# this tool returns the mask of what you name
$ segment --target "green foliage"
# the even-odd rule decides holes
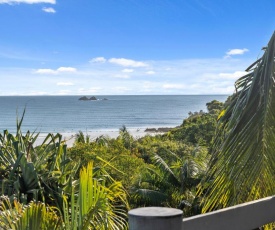
[[[90,136],[88,135],[85,136],[83,132],[81,131],[79,131],[76,135],[75,139],[75,143],[90,143],[91,139],[90,141]]]
[[[207,113],[202,114],[194,115],[193,115],[183,121],[183,124],[179,127],[173,130],[171,130],[169,134],[171,139],[174,139],[183,141],[191,143],[209,147],[215,134],[217,122],[217,118],[214,116]]]
[[[130,188],[136,175],[145,168],[145,164],[142,159],[138,158],[136,154],[136,150],[133,146],[134,140],[131,136],[128,137],[129,134],[122,133],[117,139],[110,139],[105,137],[101,137],[94,141],[88,144],[76,143],[73,147],[68,150],[68,155],[75,161],[80,161],[83,166],[87,165],[91,160],[95,162],[98,167],[104,167],[113,178],[118,181],[122,181],[124,186],[128,191]],[[131,140],[131,145],[128,145],[128,140]],[[123,139],[126,135],[127,139]]]
[[[94,141],[88,142],[83,142],[76,141],[73,147],[69,149],[68,154],[74,161],[81,161],[82,165],[87,165],[88,162],[92,160],[100,167],[106,168],[112,177],[116,180],[122,182],[129,194],[130,206],[134,207],[155,205],[175,207],[185,207],[185,212],[187,216],[194,212],[187,205],[197,203],[195,197],[196,191],[196,187],[204,174],[207,167],[208,157],[208,148],[214,135],[216,128],[218,113],[224,104],[217,101],[213,101],[207,104],[210,113],[190,113],[188,118],[184,121],[182,126],[172,130],[166,135],[146,136],[136,140],[132,137],[125,127],[120,128],[120,135],[115,139],[111,139],[107,137],[100,137]]]
[[[273,34],[264,55],[247,69],[248,73],[237,81],[235,85],[237,92],[231,97],[224,113],[220,118],[219,125],[219,129],[214,143],[210,169],[200,191],[205,197],[203,201],[203,212],[226,207],[272,195],[274,195],[275,191],[274,181],[275,155],[275,134],[274,130],[275,116],[275,87],[274,78],[275,66],[274,62],[275,52],[275,34]]]
[[[56,208],[47,206],[44,203],[31,201],[28,205],[24,205],[15,200],[11,203],[9,197],[2,197],[0,201],[0,225],[1,229],[27,230],[25,229],[35,230],[39,229],[44,230],[55,229],[62,230],[60,229],[73,230],[98,229],[102,230],[106,229],[127,229],[127,224],[126,220],[128,203],[126,197],[126,193],[121,183],[113,180],[105,171],[94,170],[93,164],[91,161],[87,167],[82,168],[80,172],[80,177],[78,181],[71,181],[71,194],[69,195],[62,192],[63,206],[63,213]],[[110,186],[107,186],[107,180],[111,180]],[[61,217],[57,215],[61,212]]]
[[[70,177],[76,172],[79,165],[74,163],[67,157],[66,150],[66,146],[62,144],[60,134],[55,135],[49,134],[41,145],[34,148],[37,135],[33,135],[28,132],[24,135],[21,132],[20,127],[22,122],[20,122],[18,126],[17,135],[11,135],[6,129],[3,135],[0,135],[0,162],[2,166],[2,178],[1,182],[2,194],[8,196],[12,199],[16,199],[23,203],[27,203],[33,200],[45,202],[58,207],[62,207],[62,196],[60,195],[60,191],[67,190]]]
[[[216,100],[214,100],[208,103],[206,103],[206,104],[209,114],[217,116],[220,113],[224,106],[224,103],[220,102]]]
[[[222,110],[224,105],[224,103],[214,100],[206,104],[207,108],[209,112],[208,113],[202,112],[204,111],[196,112],[192,113],[192,112],[189,113],[189,117],[183,121],[182,125],[176,128],[171,130],[168,134],[169,138],[173,140],[179,140],[190,143],[196,145],[198,144],[202,146],[210,147],[217,128],[217,121],[218,117]]]
[[[81,169],[79,183],[79,190],[75,195],[75,189],[72,184],[72,189],[71,200],[66,196],[63,197],[64,201],[64,217],[65,229],[71,230],[102,229],[110,230],[115,229],[126,229],[127,225],[126,218],[127,215],[125,207],[128,205],[126,197],[126,193],[121,183],[112,180],[112,182],[108,187],[106,184],[106,176],[100,176],[100,180],[96,177],[92,161],[87,166]]]
[[[0,225],[5,229],[97,229],[122,229],[126,228],[126,213],[128,206],[126,198],[127,194],[121,183],[116,181],[105,171],[106,165],[114,170],[119,171],[108,162],[96,157],[103,163],[98,167],[93,170],[93,165],[90,163],[80,171],[80,177],[78,177],[79,168],[79,162],[72,160],[68,157],[66,145],[62,141],[62,136],[59,134],[55,135],[49,134],[45,139],[41,145],[36,146],[35,142],[39,134],[35,135],[27,132],[24,136],[20,130],[23,118],[17,122],[17,131],[16,135],[10,134],[6,129],[3,135],[0,135],[0,148],[1,182],[2,195],[7,195],[0,204],[1,208],[2,220],[0,217]],[[102,146],[102,142],[98,142],[98,145]],[[77,227],[72,228],[70,223]],[[88,145],[87,140],[83,145]],[[48,220],[43,217],[44,215]],[[76,219],[72,218],[73,215]]]
[[[131,208],[142,206],[158,205],[184,209],[185,215],[187,216],[195,213],[193,207],[198,202],[195,196],[198,185],[207,168],[209,146],[216,128],[216,122],[222,103],[215,101],[207,104],[210,113],[199,112],[191,113],[181,126],[164,135],[148,136],[137,139],[133,138],[124,125],[120,130],[119,136],[115,140],[105,136],[101,136],[94,140],[79,130],[73,147],[68,149],[62,141],[62,136],[58,134],[49,134],[41,145],[36,146],[35,142],[38,135],[28,132],[23,136],[20,128],[24,117],[17,124],[18,129],[15,136],[5,131],[0,137],[0,179],[2,194],[7,195],[11,201],[10,205],[5,206],[5,213],[11,213],[3,219],[3,223],[9,219],[16,209],[15,205],[21,205],[23,210],[27,210],[29,204],[34,205],[33,209],[37,208],[37,218],[46,209],[58,229],[127,229],[126,216],[129,198]],[[24,221],[33,221],[33,216],[29,213]]]
[[[140,172],[132,191],[133,191],[132,202],[136,204],[136,206],[144,205],[149,206],[155,205],[160,206],[167,206],[177,208],[185,208],[185,215],[191,215],[190,211],[186,205],[180,205],[185,203],[190,205],[194,200],[197,186],[205,172],[207,167],[208,157],[206,148],[202,147],[196,147],[169,140],[164,141],[157,137],[146,137],[145,140],[151,139],[152,141],[150,146],[147,146],[148,150],[151,146],[151,154],[149,155],[151,164],[144,171]],[[174,153],[171,149],[176,150]]]
[[[53,230],[57,229],[61,229],[61,218],[56,214],[56,210],[54,208],[46,206],[46,205],[40,202],[35,202],[31,201],[28,205],[24,205],[20,203],[16,200],[11,204],[9,197],[2,196],[0,202],[0,213],[1,211],[0,220],[0,229],[25,230],[27,229],[32,230],[38,230],[36,229],[46,230],[50,229]]]

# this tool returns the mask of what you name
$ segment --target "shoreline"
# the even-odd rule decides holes
[[[136,139],[142,138],[143,137],[147,135],[153,136],[159,134],[163,134],[167,132],[173,128],[171,127],[162,127],[158,128],[130,128],[126,130]],[[117,138],[119,135],[120,130],[119,129],[117,130],[96,130],[83,132],[84,136],[88,135],[90,136],[90,140],[93,141],[97,138],[101,136],[105,136],[111,138]],[[61,132],[62,137],[62,141],[66,141],[67,147],[72,147],[74,143],[76,136],[78,132]],[[39,136],[36,141],[36,145],[40,145],[48,134],[49,133],[40,133]]]

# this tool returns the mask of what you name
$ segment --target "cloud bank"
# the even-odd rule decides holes
[[[194,59],[172,60],[153,60],[139,61],[123,58],[115,59],[108,59],[101,57],[88,60],[77,68],[66,66],[62,66],[58,68],[29,69],[25,68],[0,68],[0,75],[7,76],[8,81],[2,82],[0,95],[33,95],[36,93],[40,95],[113,95],[119,94],[132,95],[137,95],[144,94],[148,95],[183,94],[187,95],[206,94],[232,94],[234,91],[234,83],[240,77],[246,74],[245,69],[254,61],[246,58],[240,59],[229,58],[229,59],[220,58],[214,59]],[[11,82],[20,82],[20,87],[16,86]],[[108,60],[116,60],[112,63]]]

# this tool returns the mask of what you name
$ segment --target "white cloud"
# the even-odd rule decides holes
[[[41,9],[43,10],[43,11],[47,13],[56,13],[55,9],[51,7],[45,7]]]
[[[105,63],[106,61],[107,60],[103,57],[95,57],[97,58],[93,58],[88,62],[93,63]]]
[[[121,58],[112,58],[108,60],[110,63],[119,65],[127,67],[144,67],[149,66],[146,63],[142,62],[129,59]]]
[[[35,73],[42,74],[56,74],[56,71],[52,69],[39,69],[35,71]]]
[[[50,69],[39,69],[35,71],[35,73],[42,74],[53,74],[68,73],[73,73],[77,72],[77,69],[72,67],[60,67],[56,70]]]
[[[153,75],[157,73],[154,71],[147,71],[146,74],[149,75]]]
[[[123,69],[122,72],[127,73],[131,73],[135,71],[132,69]]]
[[[57,82],[57,84],[55,85],[60,86],[71,86],[75,85],[71,82]]]
[[[78,70],[76,68],[70,67],[59,67],[57,70],[57,72],[75,72]]]
[[[236,71],[232,73],[220,73],[219,76],[220,78],[227,79],[235,79],[235,80],[247,74],[247,72],[243,71]]]
[[[164,84],[162,87],[165,89],[185,89],[188,87],[184,84]]]
[[[122,67],[108,63],[101,65],[89,65],[88,63],[81,65],[76,69],[72,67],[63,67],[51,69],[42,68],[44,69],[12,68],[0,68],[0,76],[7,76],[8,80],[1,83],[0,95],[10,95],[14,94],[21,95],[27,95],[33,92],[44,92],[42,94],[55,95],[63,89],[68,89],[72,91],[68,94],[88,95],[127,94],[222,94],[229,94],[234,92],[234,83],[236,79],[247,72],[241,71],[245,69],[254,61],[246,57],[241,59],[222,59],[196,59],[174,60],[145,60],[149,67],[141,68]],[[156,75],[146,75],[146,71],[155,70]],[[133,69],[134,73],[121,72],[124,69]],[[158,76],[148,78],[147,76]],[[13,83],[20,82],[20,85]],[[67,93],[65,90],[60,93]],[[166,71],[167,67],[171,70]],[[75,82],[77,78],[77,85]],[[74,85],[69,84],[74,83]]]
[[[243,49],[232,49],[227,52],[226,53],[226,54],[225,58],[228,58],[234,55],[242,55],[250,50],[247,49],[245,48]]]
[[[34,4],[41,3],[56,4],[56,0],[0,0],[0,4],[10,4],[19,3]]]

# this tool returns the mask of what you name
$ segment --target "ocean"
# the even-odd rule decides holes
[[[127,96],[95,96],[100,100],[94,101],[79,101],[80,96],[1,96],[0,99],[0,131],[7,129],[13,134],[16,130],[16,118],[21,118],[24,108],[26,108],[22,129],[24,132],[28,130],[43,133],[76,133],[80,130],[86,132],[98,130],[103,131],[117,130],[125,125],[127,129],[153,128],[166,127],[174,127],[180,125],[184,118],[188,117],[188,112],[193,112],[202,110],[206,112],[206,103],[215,100],[224,102],[228,96],[224,95],[181,95]],[[101,100],[106,97],[109,100]]]

